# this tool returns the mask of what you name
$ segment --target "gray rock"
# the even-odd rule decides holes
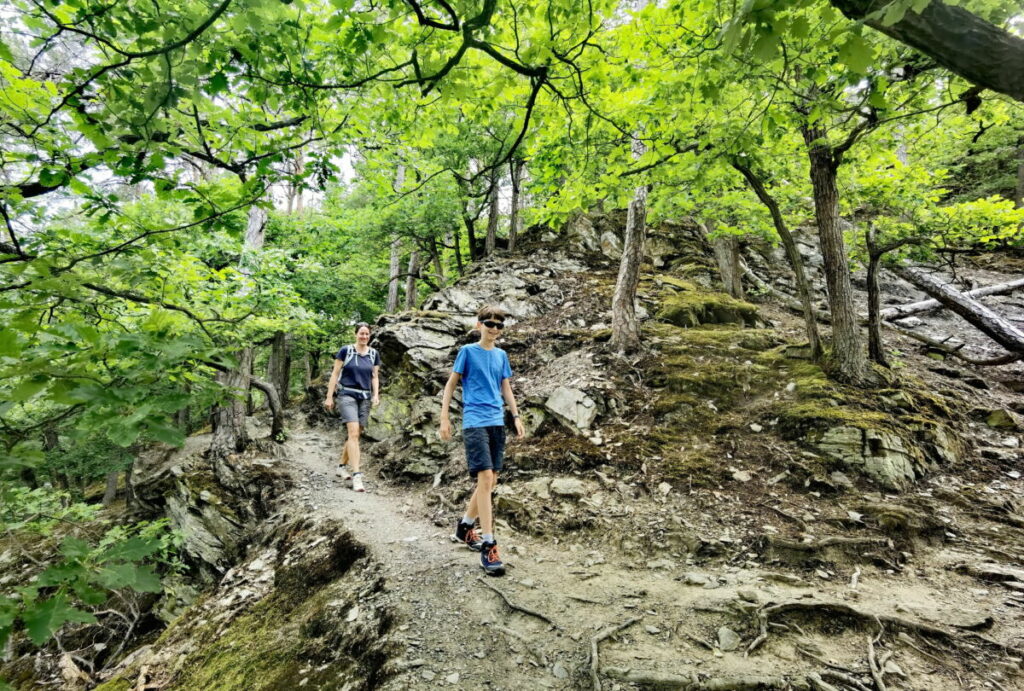
[[[436,674],[432,671],[427,669],[421,671],[421,676],[424,680],[429,682],[434,680],[436,678]]]
[[[741,589],[737,591],[737,596],[742,600],[751,603],[755,603],[759,602],[759,595],[757,591],[749,589]]]
[[[694,572],[689,572],[684,575],[682,579],[685,584],[690,585],[703,586],[709,584],[709,579],[706,575]]]
[[[550,482],[550,492],[556,495],[566,497],[582,497],[587,495],[590,490],[587,484],[581,479],[564,477],[555,479]]]
[[[592,398],[582,391],[559,385],[551,394],[545,402],[545,406],[559,421],[576,434],[584,434],[584,430],[588,430],[598,414],[598,405]]]
[[[569,677],[569,673],[561,662],[555,662],[552,669],[552,672],[555,677],[559,679],[565,679]]]
[[[719,627],[717,634],[718,638],[718,647],[724,652],[729,652],[735,650],[739,647],[741,640],[738,634],[727,627]]]
[[[450,684],[454,685],[459,683],[460,677],[460,673],[456,672],[445,677],[445,681]]]

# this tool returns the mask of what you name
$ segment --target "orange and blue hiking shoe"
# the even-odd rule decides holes
[[[455,533],[452,537],[452,541],[464,544],[470,549],[474,551],[480,551],[483,544],[480,534],[476,529],[474,525],[465,523],[461,521],[458,521]]]
[[[499,576],[503,575],[505,571],[505,567],[500,558],[497,544],[493,542],[483,543],[481,551],[481,565],[487,575],[494,576]]]

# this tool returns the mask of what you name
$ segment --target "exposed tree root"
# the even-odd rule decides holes
[[[791,689],[803,691],[815,688],[825,691],[839,691],[830,685],[812,686],[809,677],[807,681],[782,677],[764,676],[714,677],[701,681],[695,674],[690,676],[677,675],[625,668],[609,667],[602,670],[603,674],[616,680],[660,689],[686,691],[748,691],[787,690]]]
[[[640,617],[633,617],[618,625],[608,627],[593,636],[591,640],[590,669],[590,674],[594,691],[601,691],[601,685],[599,673],[599,645],[602,641],[631,626],[642,618]]]
[[[510,609],[538,618],[556,628],[560,628],[553,620],[546,615],[536,611],[514,603],[499,589],[488,583],[482,577],[478,577],[478,581],[486,587],[498,594]]]

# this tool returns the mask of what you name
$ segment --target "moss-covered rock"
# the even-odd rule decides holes
[[[672,288],[666,292],[656,316],[660,320],[677,326],[690,328],[710,324],[736,324],[754,327],[757,322],[757,306],[732,297],[725,293],[715,292],[700,289],[692,283],[676,279],[670,279]],[[664,282],[669,282],[662,276]]]

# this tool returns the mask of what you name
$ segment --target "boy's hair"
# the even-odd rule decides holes
[[[488,304],[480,308],[477,313],[477,321],[483,321],[487,319],[499,319],[504,322],[507,317],[507,313],[501,308],[495,305]]]

